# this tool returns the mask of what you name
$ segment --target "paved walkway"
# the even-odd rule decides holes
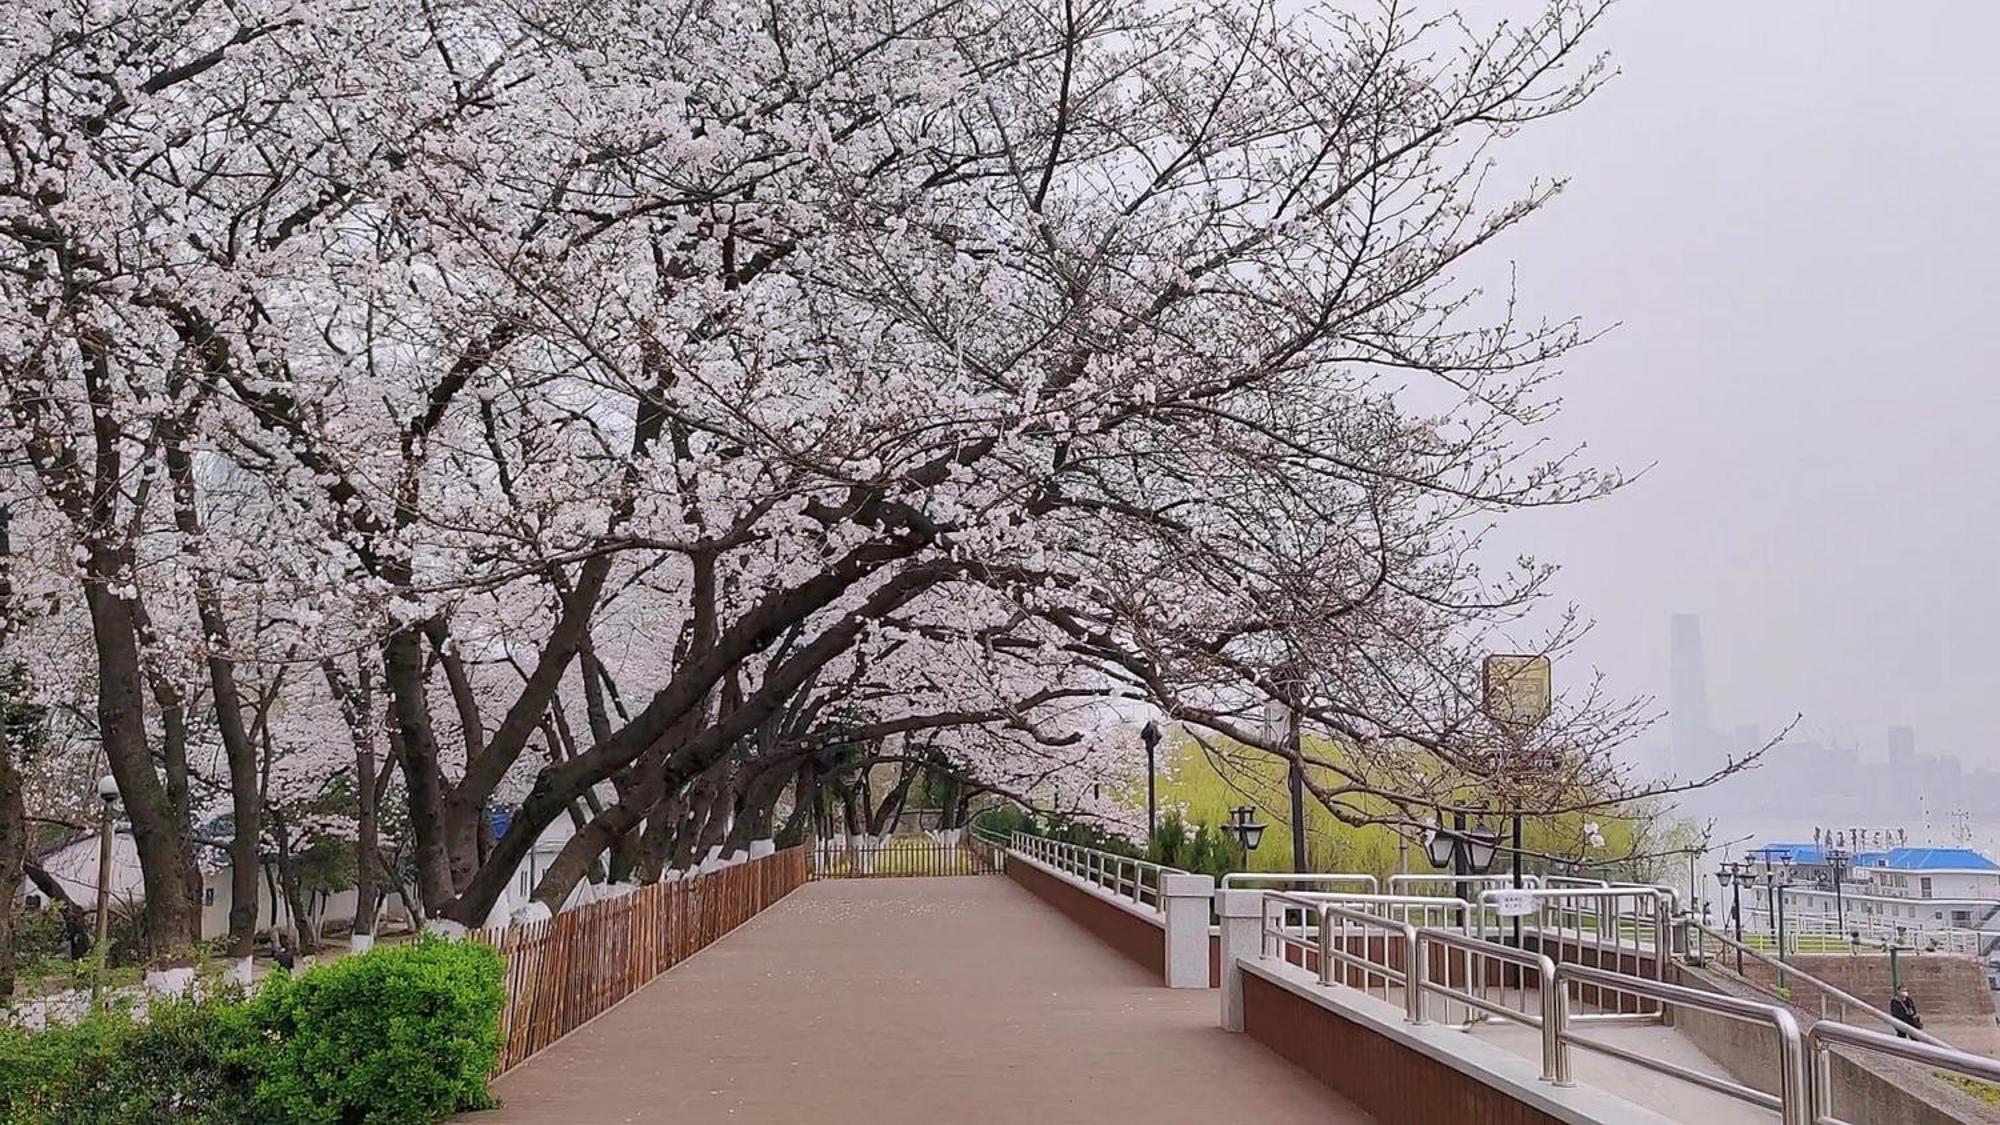
[[[1004,877],[828,881],[809,885],[494,1084],[502,1109],[458,1118],[466,1125],[592,1125],[629,1122],[914,1125],[1152,1122],[1366,1123],[1369,1117],[1245,1036],[1220,1031],[1214,990],[1173,991]]]

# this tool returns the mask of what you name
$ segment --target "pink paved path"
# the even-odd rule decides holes
[[[822,881],[802,890],[495,1083],[504,1108],[455,1119],[467,1125],[592,1125],[628,1122],[901,1125],[1145,1122],[1346,1125],[1370,1118],[1257,1044],[1218,1029],[1217,992],[1171,990],[1004,877]]]

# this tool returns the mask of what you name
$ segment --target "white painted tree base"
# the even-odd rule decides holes
[[[349,946],[351,954],[362,954],[371,950],[375,944],[375,936],[371,933],[351,934]]]
[[[430,919],[423,924],[423,932],[451,941],[464,940],[469,931],[463,924],[451,919]]]
[[[546,921],[552,917],[552,913],[547,905],[538,901],[532,901],[512,912],[509,919],[511,925],[528,925]]]
[[[224,976],[225,983],[249,987],[254,977],[254,960],[250,957],[245,957],[232,962],[225,971]]]
[[[775,840],[769,838],[752,841],[749,846],[748,857],[753,860],[774,854],[776,850]]]
[[[144,982],[146,989],[150,992],[161,994],[182,994],[192,988],[196,978],[196,970],[192,967],[173,968],[150,970],[145,974]]]

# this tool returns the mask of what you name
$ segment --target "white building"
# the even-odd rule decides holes
[[[73,901],[90,910],[97,901],[100,840],[96,833],[83,834],[42,851],[36,858]],[[202,877],[200,939],[209,940],[227,935],[232,898],[231,868],[221,848],[197,846],[197,865]],[[136,845],[127,828],[121,826],[114,832],[112,860],[106,882],[115,908],[135,906],[144,900],[143,876]],[[260,934],[288,929],[293,925],[292,911],[277,887],[275,867],[268,860],[259,871],[256,929]],[[351,926],[354,917],[356,891],[352,888],[326,895],[314,911],[319,928]],[[38,910],[48,905],[40,889],[25,879],[16,895],[16,906]],[[386,912],[395,918],[405,916],[399,902],[391,895]]]
[[[1793,933],[1822,932],[1831,935],[1858,935],[1867,943],[1893,938],[1915,945],[1940,944],[1966,952],[1989,953],[2000,943],[2000,865],[1974,849],[1955,847],[1899,847],[1852,855],[1836,894],[1833,867],[1821,845],[1776,843],[1748,852],[1754,878],[1742,891],[1744,929],[1768,933],[1774,926],[1773,893],[1764,860],[1768,856],[1783,886],[1785,925]]]

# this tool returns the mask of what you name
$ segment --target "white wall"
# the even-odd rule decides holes
[[[96,902],[100,838],[93,835],[69,845],[43,858],[43,864],[50,874],[72,899],[88,909]],[[135,843],[128,834],[120,832],[114,836],[113,857],[108,883],[113,901],[143,899],[143,878]],[[16,900],[30,893],[40,894],[30,881],[24,879]]]

